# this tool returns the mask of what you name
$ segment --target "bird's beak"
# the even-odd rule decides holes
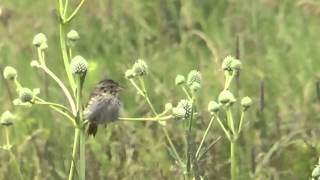
[[[118,92],[123,90],[124,88],[120,86],[118,86],[117,90]]]

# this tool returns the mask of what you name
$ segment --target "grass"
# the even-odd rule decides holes
[[[142,98],[136,95],[136,91],[124,77],[124,73],[137,58],[142,58],[147,61],[151,74],[145,79],[150,98],[156,109],[162,109],[167,100],[177,102],[182,98],[180,90],[173,86],[175,75],[186,74],[192,69],[201,70],[203,83],[197,103],[202,107],[206,107],[210,99],[216,99],[224,84],[224,78],[219,70],[221,60],[228,54],[235,54],[235,41],[239,36],[240,54],[244,69],[240,76],[239,96],[250,94],[255,103],[246,116],[249,124],[244,124],[243,134],[239,140],[241,169],[240,179],[247,179],[253,176],[262,179],[274,178],[299,180],[309,178],[318,158],[319,152],[317,123],[319,119],[319,101],[317,97],[316,84],[319,80],[319,43],[317,43],[319,28],[317,15],[298,3],[303,1],[286,0],[277,2],[271,0],[261,1],[171,1],[109,1],[87,2],[70,26],[80,32],[81,40],[74,52],[81,52],[88,60],[90,67],[84,89],[84,97],[88,97],[89,92],[98,81],[109,75],[126,88],[121,97],[124,103],[123,117],[152,117],[152,113],[148,108]],[[158,126],[148,122],[142,123],[121,122],[111,125],[101,131],[95,139],[88,140],[86,156],[87,179],[179,179],[179,171],[168,154],[166,141]],[[0,108],[1,112],[9,109],[19,117],[12,129],[13,152],[16,156],[26,180],[35,177],[42,179],[67,179],[69,166],[68,158],[72,150],[72,126],[63,117],[41,107],[31,109],[12,107],[9,91],[15,99],[14,87],[9,86],[1,79],[0,100],[3,104]],[[42,95],[55,102],[64,102],[65,98],[51,80],[45,85],[41,71],[36,72],[28,66],[34,55],[31,43],[35,33],[44,32],[48,35],[49,46],[47,63],[65,82],[68,77],[63,75],[64,70],[59,48],[57,21],[54,12],[55,3],[46,1],[20,1],[4,0],[1,5],[3,12],[12,14],[6,26],[4,15],[1,15],[0,33],[4,39],[0,44],[0,68],[9,65],[16,67],[20,75],[21,82],[33,88],[40,87]],[[223,138],[210,151],[200,164],[200,171],[208,179],[229,179],[229,147]],[[183,151],[184,127],[173,121],[167,128],[178,151]],[[204,110],[200,110],[205,115],[195,122],[195,141],[199,143],[210,119]],[[15,167],[9,169],[6,163],[0,163],[0,179],[16,179]],[[208,143],[224,133],[215,122],[207,137]],[[259,110],[260,83],[263,79],[265,86],[265,102],[263,111]],[[10,156],[3,150],[0,154],[1,162],[6,162]],[[1,144],[5,143],[5,139],[1,139]],[[76,7],[72,2],[69,7]]]

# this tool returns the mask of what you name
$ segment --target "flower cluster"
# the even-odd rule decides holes
[[[183,99],[181,100],[180,101],[176,107],[172,108],[172,113],[175,118],[184,120],[190,118],[192,111],[192,104],[189,100]]]
[[[225,71],[230,73],[230,74],[234,73],[238,73],[241,69],[241,65],[242,65],[241,61],[231,56],[226,56],[228,57],[225,57],[222,63],[222,69]]]
[[[141,59],[138,59],[134,64],[131,69],[129,69],[125,72],[125,76],[127,79],[131,79],[139,76],[145,76],[147,73],[148,67],[145,61]]]
[[[179,74],[176,76],[175,80],[175,84],[178,85],[182,85],[186,84],[190,89],[193,93],[194,92],[198,91],[201,87],[201,80],[202,80],[200,72],[196,70],[191,70],[188,75],[187,77],[187,81],[186,79],[183,75]]]

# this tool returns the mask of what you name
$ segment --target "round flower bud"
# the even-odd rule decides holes
[[[242,64],[240,60],[235,59],[231,62],[230,67],[232,71],[236,71],[236,72],[240,71],[241,67]]]
[[[73,74],[82,74],[86,73],[88,68],[88,64],[86,60],[81,56],[77,55],[79,56],[75,56],[71,61],[71,65],[70,63],[71,70]]]
[[[33,60],[30,62],[30,66],[34,68],[35,67],[39,67],[40,65],[38,61],[37,60]]]
[[[244,110],[247,110],[252,104],[252,99],[249,97],[247,96],[243,98],[242,97],[241,104]]]
[[[173,109],[173,105],[170,103],[166,103],[165,106],[165,110],[167,111],[171,111]]]
[[[134,64],[132,70],[133,70],[135,75],[140,76],[146,75],[147,73],[148,66],[147,65],[145,61],[141,59],[138,59]]]
[[[10,66],[6,66],[4,69],[3,74],[5,79],[9,80],[13,80],[17,77],[17,73],[16,69]]]
[[[190,89],[194,92],[198,91],[201,87],[201,85],[199,83],[195,82],[191,84]]]
[[[316,179],[320,177],[320,166],[318,165],[313,169],[312,174],[312,178]]]
[[[182,75],[178,74],[175,79],[175,84],[177,85],[181,85],[185,83],[185,77]]]
[[[190,86],[195,82],[200,84],[201,82],[201,76],[200,72],[196,70],[193,70],[189,72],[187,79],[187,84]]]
[[[125,76],[127,79],[131,79],[135,77],[134,71],[130,69],[129,69],[125,72]]]
[[[19,91],[19,98],[22,103],[31,102],[33,98],[33,92],[28,88],[21,88]]]
[[[226,71],[231,71],[231,65],[232,61],[236,58],[231,57],[233,56],[228,56],[226,57],[225,57],[222,63],[222,69]]]
[[[6,112],[2,113],[1,117],[0,122],[2,125],[7,126],[13,125],[14,118],[15,118],[13,114],[9,111],[4,111]]]
[[[221,104],[218,104],[218,103],[214,101],[210,101],[208,105],[208,111],[212,113],[215,113],[219,111],[221,107]]]
[[[67,34],[67,36],[68,40],[72,41],[76,41],[80,39],[80,37],[77,31],[73,30],[70,30]]]
[[[218,99],[221,104],[226,104],[230,102],[233,103],[235,100],[234,96],[230,91],[226,90],[222,91],[219,95]]]
[[[42,33],[38,33],[38,34],[34,36],[32,44],[36,46],[36,47],[40,47],[40,45],[47,42],[47,40],[46,36]]]

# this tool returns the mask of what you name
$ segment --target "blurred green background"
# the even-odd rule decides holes
[[[222,59],[228,55],[236,55],[237,45],[243,65],[239,81],[233,86],[239,97],[247,95],[253,98],[255,103],[247,118],[247,123],[241,139],[241,179],[261,179],[301,180],[310,178],[312,170],[317,161],[320,150],[318,139],[320,135],[318,126],[320,118],[320,20],[320,2],[315,0],[169,0],[88,0],[68,29],[76,29],[81,37],[73,54],[79,54],[88,59],[90,67],[85,86],[85,97],[87,98],[92,87],[103,78],[108,77],[118,81],[125,89],[120,96],[124,105],[122,117],[149,117],[153,115],[143,101],[124,77],[124,72],[139,58],[143,58],[149,64],[150,74],[147,79],[147,86],[158,111],[162,111],[166,102],[176,103],[185,96],[174,84],[174,78],[178,73],[186,75],[191,69],[197,69],[201,71],[204,83],[198,97],[201,116],[196,123],[197,132],[195,137],[198,143],[209,121],[209,116],[206,112],[207,102],[215,99],[223,87],[224,77],[220,67]],[[44,78],[43,73],[30,67],[30,61],[36,58],[36,52],[32,45],[33,36],[41,31],[48,36],[47,64],[62,80],[67,80],[59,47],[58,26],[55,7],[57,2],[46,0],[1,0],[0,5],[0,71],[7,65],[15,67],[18,71],[18,77],[24,86],[31,88],[41,88],[41,96],[51,101],[67,104],[61,91],[54,81]],[[151,123],[118,122],[101,129],[95,139],[89,139],[87,149],[87,179],[181,179],[181,174],[168,153],[165,139],[159,125]],[[11,129],[14,143],[14,150],[26,179],[66,179],[69,167],[73,138],[73,127],[67,120],[44,107],[36,106],[29,108],[12,106],[12,101],[17,95],[13,85],[0,78],[0,111],[10,110],[16,114],[18,118]],[[205,179],[229,180],[228,141],[223,137],[214,147],[200,164],[200,169]],[[0,151],[0,179],[17,179],[14,167],[6,151]],[[167,126],[168,130],[179,150],[183,152],[183,130],[178,122],[170,121]],[[216,123],[209,135],[207,144],[224,134]],[[261,102],[261,88],[264,84],[264,102]],[[1,127],[1,143],[5,143]],[[80,1],[73,0],[72,8]]]

